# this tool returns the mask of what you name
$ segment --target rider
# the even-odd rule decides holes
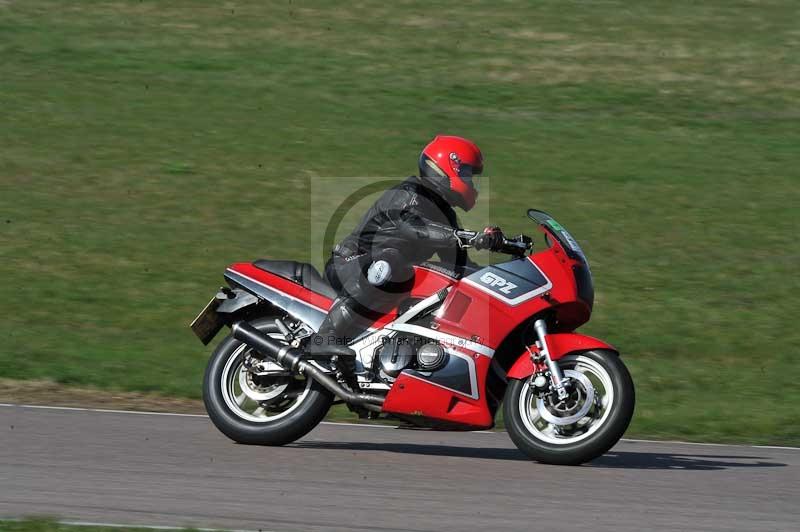
[[[478,249],[500,250],[504,237],[499,228],[490,226],[467,240],[455,232],[461,231],[453,206],[469,211],[474,205],[479,193],[472,179],[483,171],[483,159],[479,148],[472,142],[461,137],[438,135],[424,148],[419,159],[419,176],[413,176],[385,191],[363,217],[355,230],[334,248],[325,268],[325,276],[339,295],[317,333],[308,344],[307,353],[312,354],[333,354],[351,356],[355,353],[345,346],[360,332],[407,297],[413,282],[413,266],[429,259],[436,253],[443,262],[453,265],[457,272],[470,264],[465,247],[471,245]]]

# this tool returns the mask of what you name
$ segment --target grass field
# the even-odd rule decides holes
[[[484,150],[491,179],[491,219],[468,219],[475,225],[496,222],[510,232],[531,231],[523,210],[531,205],[548,210],[577,236],[592,263],[597,292],[594,319],[583,329],[620,347],[637,383],[638,407],[629,435],[700,440],[800,444],[798,295],[800,161],[800,6],[796,1],[627,1],[457,2],[448,7],[422,2],[356,2],[343,9],[338,2],[0,1],[0,297],[5,308],[0,326],[0,376],[197,397],[207,353],[185,326],[214,292],[227,263],[261,257],[308,258],[310,185],[319,176],[403,176],[414,172],[419,148],[438,131],[473,137]]]
[[[101,526],[71,525],[63,524],[53,520],[52,519],[29,519],[18,521],[6,521],[0,520],[0,532],[148,532],[159,529],[150,527],[146,528],[111,526]],[[194,529],[187,528],[185,532],[190,532]],[[174,529],[163,529],[165,530],[176,530]]]

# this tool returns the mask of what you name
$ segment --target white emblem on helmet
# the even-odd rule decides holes
[[[460,172],[461,161],[456,152],[451,152],[449,157],[450,159],[450,163],[451,169],[457,174],[461,173]]]

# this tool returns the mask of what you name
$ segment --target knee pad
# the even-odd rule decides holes
[[[382,286],[388,282],[392,277],[392,267],[389,261],[380,259],[374,262],[370,265],[367,271],[367,281],[373,286]]]

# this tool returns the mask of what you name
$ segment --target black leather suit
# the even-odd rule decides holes
[[[411,177],[384,192],[365,214],[354,231],[335,247],[325,269],[325,275],[340,297],[336,300],[318,334],[341,346],[349,342],[372,321],[395,306],[407,296],[413,283],[413,266],[429,259],[436,253],[440,260],[458,271],[471,264],[454,231],[459,229],[456,214],[451,206],[435,191],[425,186],[419,178]],[[392,272],[389,281],[379,286],[367,282],[366,271],[373,263],[381,260],[388,262]]]

